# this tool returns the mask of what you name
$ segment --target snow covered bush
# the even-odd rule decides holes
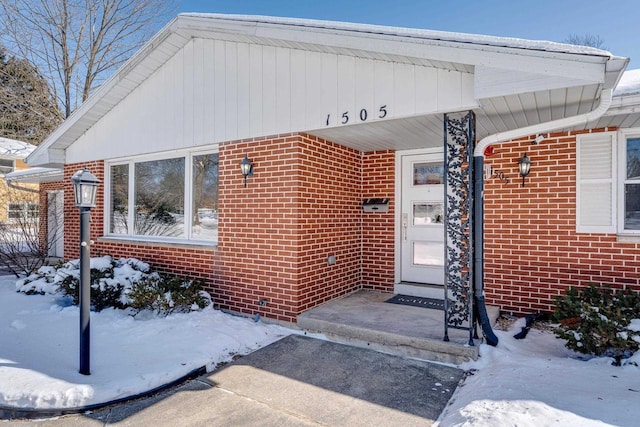
[[[124,309],[129,307],[138,312],[142,310],[152,310],[162,315],[167,315],[174,311],[183,312],[202,309],[211,303],[209,295],[202,290],[202,282],[196,282],[170,275],[163,275],[152,271],[149,265],[134,258],[113,259],[110,255],[90,259],[91,305],[94,310],[99,311],[109,307]],[[16,281],[16,291],[28,294],[53,294],[62,293],[70,297],[75,305],[79,304],[79,283],[80,271],[79,260],[73,260],[55,267],[42,267],[26,278]]]
[[[614,358],[614,365],[620,365],[622,359],[628,358],[640,348],[640,293],[629,290],[613,290],[603,287],[598,287],[592,284],[588,287],[579,289],[570,288],[565,296],[559,297],[556,303],[555,318],[561,323],[555,331],[557,336],[567,341],[565,346],[580,353]]]
[[[210,304],[210,298],[208,294],[202,290],[203,281],[190,281],[178,277],[165,275],[159,275],[146,277],[134,284],[127,295],[131,299],[130,306],[138,312],[144,310],[150,310],[163,315],[167,315],[173,312],[185,312],[202,309]]]

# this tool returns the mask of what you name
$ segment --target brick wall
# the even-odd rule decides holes
[[[570,286],[584,286],[590,283],[632,287],[640,291],[640,244],[618,243],[616,235],[576,233],[576,134],[556,133],[549,135],[538,145],[531,145],[533,137],[495,146],[495,154],[486,158],[485,162],[511,179],[509,184],[495,175],[485,183],[485,289],[488,303],[498,305],[505,311],[515,313],[529,313],[539,311],[552,311],[554,298],[562,294]],[[531,173],[526,179],[526,186],[522,187],[516,164],[526,150],[532,162]]]
[[[95,241],[91,255],[109,254],[118,257],[135,257],[150,263],[154,268],[170,273],[205,279],[216,306],[252,315],[256,314],[291,322],[302,311],[365,286],[392,292],[394,272],[394,179],[395,153],[390,151],[363,154],[355,150],[304,134],[290,134],[225,143],[219,146],[219,243],[217,248],[179,244],[126,241],[103,237],[104,184],[99,187],[96,208],[92,209],[91,238]],[[103,182],[104,162],[66,165],[63,184],[65,192],[65,258],[79,257],[79,213],[73,203],[72,174],[85,166]],[[363,215],[360,203],[364,197],[390,197],[390,213]],[[238,166],[245,155],[254,163],[254,175],[248,177],[246,189]],[[328,256],[335,256],[336,264],[329,265]]]
[[[273,138],[263,138],[224,144],[220,146],[220,230],[219,234],[220,266],[217,276],[219,291],[217,296],[224,307],[251,314],[257,313],[286,321],[294,321],[296,315],[305,309],[356,289],[360,284],[359,207],[361,160],[358,152],[306,135],[284,135]],[[246,154],[254,164],[254,176],[249,177],[245,189],[238,164]],[[330,255],[336,255],[336,265],[329,266],[326,259]],[[267,305],[257,304],[264,299]]]
[[[363,270],[362,283],[364,287],[393,293],[395,268],[395,236],[394,232],[395,220],[395,151],[390,150],[386,151],[363,153],[363,189],[362,198],[390,198],[389,211],[385,213],[363,213],[362,226],[362,256]]]
[[[62,184],[62,188],[64,192],[64,218],[65,222],[64,233],[64,255],[65,259],[77,259],[79,256],[79,234],[80,218],[79,209],[75,206],[73,185],[70,180],[75,173],[85,167],[100,180],[96,197],[96,207],[91,209],[90,238],[94,241],[103,234],[103,229],[104,185],[104,162],[100,161],[89,162],[65,165]],[[92,256],[97,253],[98,245],[94,245],[91,249]]]

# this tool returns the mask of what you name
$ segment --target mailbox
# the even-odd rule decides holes
[[[383,213],[388,212],[389,208],[389,198],[368,198],[363,200],[362,207],[364,212],[376,212]]]

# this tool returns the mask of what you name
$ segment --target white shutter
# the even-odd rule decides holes
[[[576,185],[577,189],[576,200],[576,220],[577,232],[588,233],[616,233],[616,217],[615,213],[616,199],[616,140],[614,131],[593,134],[585,134],[577,136],[576,175]]]

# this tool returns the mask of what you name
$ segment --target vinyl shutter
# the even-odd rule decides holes
[[[577,136],[576,175],[576,212],[577,216],[576,220],[577,232],[584,233],[616,233],[616,216],[615,212],[616,202],[616,174],[615,170],[616,154],[616,140],[614,131],[591,134],[585,134]]]

